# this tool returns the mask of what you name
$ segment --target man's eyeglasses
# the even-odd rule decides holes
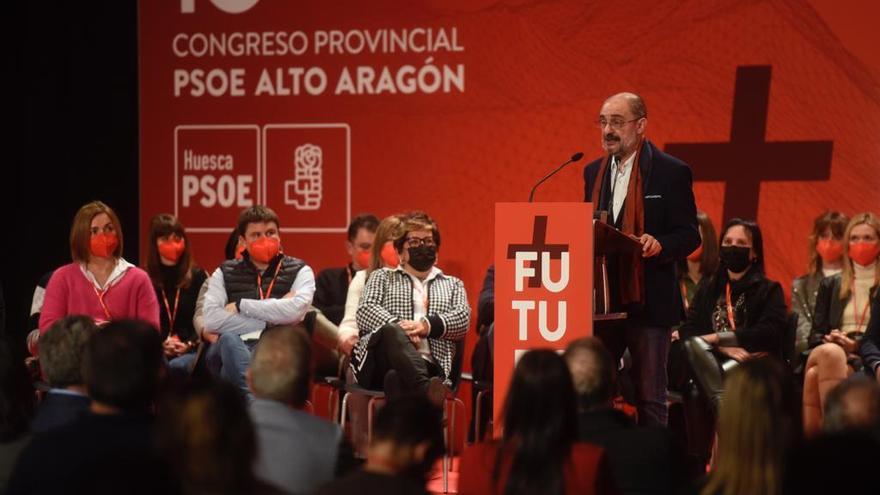
[[[639,117],[634,119],[628,120],[617,118],[613,118],[609,120],[604,118],[600,118],[594,122],[596,126],[600,129],[604,129],[606,126],[610,126],[612,130],[618,130],[622,128],[625,124],[637,121],[644,117]]]
[[[433,237],[419,238],[411,237],[406,239],[405,244],[408,247],[419,247],[423,245],[429,247],[435,245]]]

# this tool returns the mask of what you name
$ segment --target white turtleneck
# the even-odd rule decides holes
[[[870,290],[875,284],[876,268],[877,260],[867,266],[862,266],[857,263],[853,262],[854,274],[854,290],[849,299],[844,309],[840,328],[843,333],[858,332],[864,332],[870,317],[870,299],[869,301]],[[861,318],[864,313],[864,319]]]

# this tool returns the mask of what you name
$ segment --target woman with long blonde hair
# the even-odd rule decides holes
[[[786,451],[800,438],[800,433],[794,384],[790,374],[778,360],[768,357],[745,361],[730,373],[725,382],[725,393],[719,413],[717,458],[714,466],[700,495],[775,495],[781,493]]]

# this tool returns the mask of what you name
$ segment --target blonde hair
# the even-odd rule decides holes
[[[73,221],[70,234],[70,241],[71,257],[74,262],[87,262],[91,256],[90,248],[91,234],[91,222],[98,215],[102,213],[107,214],[113,224],[116,236],[118,240],[118,244],[112,255],[116,258],[120,258],[123,250],[123,235],[121,226],[118,217],[112,208],[100,201],[93,201],[81,207],[76,214]]]
[[[840,292],[839,296],[842,301],[847,300],[850,296],[855,275],[852,261],[848,252],[848,247],[843,250],[843,260],[841,276]],[[849,239],[852,229],[860,225],[867,225],[874,229],[876,235],[880,238],[880,220],[877,216],[870,212],[865,212],[853,216],[847,225],[843,237],[843,241],[846,247],[849,243]],[[877,263],[875,267],[874,287],[876,287],[880,278],[880,263]]]
[[[725,495],[767,494],[772,495],[781,493],[785,449],[797,436],[797,406],[792,392],[793,384],[782,365],[770,357],[747,361],[736,367],[725,381],[725,390],[719,416],[718,431],[718,452],[716,465],[700,495],[720,494]]]

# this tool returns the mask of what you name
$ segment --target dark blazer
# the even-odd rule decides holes
[[[841,275],[837,274],[823,279],[819,286],[814,313],[813,324],[808,343],[811,349],[823,343],[823,337],[833,329],[840,329],[844,310],[848,301],[842,301],[839,296],[841,281]],[[872,293],[878,292],[875,286]]]
[[[700,238],[696,216],[696,209],[692,186],[692,175],[690,169],[684,162],[663,152],[646,139],[642,146],[638,165],[641,173],[643,188],[645,232],[656,238],[662,246],[662,251],[658,256],[644,260],[645,293],[644,311],[639,317],[649,325],[662,326],[671,326],[680,322],[684,315],[681,299],[676,283],[676,261],[684,258],[700,245]],[[609,177],[601,178],[597,177],[603,157],[592,162],[584,168],[584,201],[594,201],[596,210],[606,209],[610,196]],[[595,180],[604,180],[599,198],[591,198]]]
[[[176,493],[168,466],[155,452],[153,444],[152,419],[146,416],[133,414],[111,415],[86,414],[71,424],[34,436],[31,442],[20,454],[8,488],[8,494],[97,493],[125,492],[137,487],[137,493]]]
[[[860,348],[860,352],[866,371],[869,370],[876,375],[877,368],[880,367],[880,290],[876,290],[872,299],[871,314],[867,327],[866,332],[861,342]]]
[[[81,395],[74,395],[50,391],[44,398],[37,409],[36,414],[31,424],[31,429],[33,433],[42,433],[54,428],[64,426],[73,422],[88,412],[90,405],[90,400],[87,396]]]
[[[312,305],[322,311],[326,317],[336,325],[340,324],[344,316],[345,304],[349,286],[355,272],[350,263],[347,267],[328,268],[321,271],[316,278],[316,289]]]
[[[749,352],[767,352],[782,357],[782,343],[787,316],[787,311],[782,288],[779,283],[766,278],[763,273],[753,268],[740,282],[743,286],[742,292],[745,296],[744,312],[736,314],[737,328],[735,333],[739,346],[744,348]],[[723,268],[708,282],[700,285],[690,306],[686,319],[679,330],[682,341],[691,337],[713,333],[712,315],[719,297],[722,295],[728,280],[726,272]],[[734,297],[738,297],[737,289],[733,289]]]
[[[618,489],[624,495],[646,494],[663,494],[676,493],[684,480],[684,461],[683,452],[669,429],[656,427],[640,427],[625,414],[610,407],[606,409],[580,413],[578,417],[579,427],[579,441],[590,443],[604,448]]]

